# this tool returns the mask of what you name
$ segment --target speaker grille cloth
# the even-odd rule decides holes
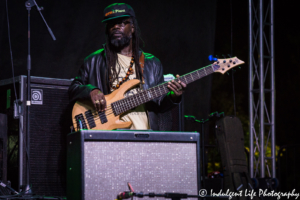
[[[196,143],[155,142],[85,142],[84,147],[85,161],[84,159],[85,195],[85,200],[115,199],[118,193],[124,191],[128,191],[127,182],[130,182],[135,191],[147,193],[151,192],[158,193],[173,192],[180,193],[197,194],[197,170]],[[160,198],[151,198],[145,197],[142,199],[162,199]]]
[[[30,181],[34,193],[42,195],[62,196],[66,195],[66,135],[67,131],[64,128],[64,120],[63,113],[64,113],[68,103],[68,98],[67,89],[43,88],[43,105],[31,105],[30,136]]]
[[[158,123],[160,132],[161,131],[180,131],[184,128],[180,127],[183,125],[181,123],[180,125],[183,116],[181,116],[179,110],[182,109],[182,103],[179,104],[179,105],[169,111],[164,112],[159,114],[159,118]]]

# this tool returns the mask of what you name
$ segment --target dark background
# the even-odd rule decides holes
[[[237,115],[242,121],[244,128],[245,134],[249,133],[248,102],[248,1],[233,0],[179,1],[132,1],[125,1],[135,9],[145,46],[141,49],[154,55],[160,59],[164,67],[164,74],[184,74],[209,64],[208,55],[234,54],[247,63],[234,73]],[[37,0],[38,5],[46,7],[43,13],[57,40],[52,40],[36,8],[32,8],[31,23],[31,44],[32,68],[31,75],[36,76],[69,79],[75,77],[80,66],[86,56],[100,48],[105,41],[104,36],[104,26],[101,22],[103,15],[103,9],[115,1],[97,1],[93,0],[79,1],[75,0],[53,1],[47,1]],[[297,59],[300,53],[300,35],[298,26],[298,8],[294,2],[284,3],[275,0],[275,55],[276,99],[276,145],[281,146],[291,144],[298,144],[299,122],[299,83],[298,78],[300,74]],[[209,113],[215,111],[223,112],[227,115],[233,114],[233,99],[231,71],[229,75],[213,74],[189,85],[185,94],[184,109],[184,115],[193,115],[200,119],[206,119]],[[27,11],[24,5],[25,1],[9,0],[9,11],[12,47],[14,59],[15,75],[26,75],[27,41]],[[5,1],[0,0],[0,80],[12,77],[7,32]],[[185,121],[185,131],[200,131],[200,125]],[[206,133],[213,136],[213,132],[207,129]],[[231,48],[231,33],[233,39]]]
[[[196,1],[192,4],[174,1],[125,1],[135,9],[145,46],[141,49],[154,55],[160,59],[164,67],[164,74],[184,74],[209,64],[208,55],[213,54],[214,48],[215,18],[216,1]],[[31,75],[35,76],[70,79],[75,77],[81,64],[86,56],[102,47],[105,42],[104,26],[101,22],[103,15],[103,9],[114,1],[72,1],[68,0],[59,2],[53,1],[38,1],[39,6],[45,6],[43,13],[57,40],[53,41],[35,7],[31,12],[31,45],[32,67]],[[11,37],[15,69],[15,75],[26,74],[27,42],[27,11],[23,3],[13,0],[9,2],[9,11],[11,31]],[[201,80],[190,85],[185,97],[185,114],[194,115],[202,118],[207,116],[210,111],[211,81],[212,77],[208,76]],[[5,11],[5,1],[1,0],[2,5],[1,38],[1,70],[0,79],[12,77],[8,44]],[[186,130],[197,130],[198,126],[194,124],[187,124]]]
[[[298,79],[300,72],[297,61],[300,55],[300,31],[296,24],[299,17],[298,10],[295,1],[291,1],[287,4],[280,1],[274,1],[274,24],[275,34],[274,38],[275,48],[275,67],[276,109],[276,145],[281,146],[289,144],[300,144],[298,135],[299,129],[297,125],[300,119],[299,115],[300,109],[299,103],[300,99],[300,93],[299,95],[300,85]],[[237,116],[249,124],[248,114],[248,92],[248,64],[249,60],[248,43],[248,1],[244,1],[232,0],[233,20],[233,29],[232,33],[233,37],[232,46],[233,55],[237,56],[247,62],[235,74],[235,83],[237,107]],[[217,12],[215,42],[215,54],[220,54],[230,51],[230,42],[231,32],[229,28],[231,20],[230,17],[230,1],[223,1],[219,0],[217,3]],[[231,76],[222,76],[214,73],[212,87],[212,112],[215,108],[218,110],[227,110],[227,114],[233,114],[233,106],[229,103],[220,103],[223,102],[229,102],[233,100],[232,93]],[[269,88],[269,83],[267,79],[265,88]],[[269,103],[269,96],[266,94],[266,102]],[[243,124],[248,128],[248,124]],[[246,119],[242,119],[245,115]],[[270,1],[263,1],[267,3]]]
[[[208,64],[207,56],[211,54],[218,55],[232,53],[247,63],[235,74],[235,82],[237,110],[237,115],[248,115],[248,1],[228,0],[218,1],[127,1],[135,10],[145,44],[144,51],[151,53],[160,59],[164,66],[164,73],[184,74]],[[32,67],[31,75],[35,76],[70,79],[76,76],[78,69],[84,58],[92,52],[100,48],[105,41],[104,36],[104,26],[101,22],[103,9],[114,1],[76,1],[66,0],[61,2],[53,1],[38,1],[39,6],[45,6],[43,13],[57,40],[53,41],[35,7],[31,11],[31,45]],[[299,55],[300,34],[295,19],[297,19],[297,7],[292,4],[284,4],[275,0],[275,61],[276,93],[276,128],[277,144],[282,145],[290,143],[297,143],[295,131],[300,129],[296,125],[299,120],[299,92],[300,85],[297,79],[300,71],[297,66],[297,59]],[[210,111],[226,111],[225,115],[233,114],[233,100],[231,76],[214,74],[188,86],[188,90],[185,95],[185,115],[194,115],[199,119],[205,118]],[[27,11],[24,5],[25,1],[10,0],[8,5],[10,20],[12,49],[14,58],[15,75],[26,75],[27,41]],[[0,0],[0,65],[1,69],[0,80],[12,77],[7,32],[7,25],[5,7],[5,0]],[[186,130],[197,130],[197,126],[186,122]],[[231,6],[232,8],[232,32],[231,29]],[[231,33],[233,40],[231,49]]]

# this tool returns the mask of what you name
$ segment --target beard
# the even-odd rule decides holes
[[[131,41],[132,36],[126,36],[124,33],[116,31],[117,32],[112,32],[109,36],[109,38],[110,44],[116,48],[122,48],[128,46],[130,43],[130,39]],[[121,38],[115,37],[112,35],[115,33],[122,34],[122,37]]]

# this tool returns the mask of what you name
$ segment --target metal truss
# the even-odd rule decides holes
[[[275,94],[274,51],[274,23],[273,0],[249,0],[249,109],[250,131],[250,174],[251,178],[263,178],[267,177],[276,178],[276,173],[275,162],[276,158],[275,145]]]

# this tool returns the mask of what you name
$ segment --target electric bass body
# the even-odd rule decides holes
[[[87,100],[83,101],[77,101],[74,106],[72,112],[72,117],[73,123],[75,130],[83,129],[106,130],[112,130],[116,129],[129,128],[132,123],[130,122],[124,122],[120,120],[120,115],[115,115],[114,111],[112,107],[112,103],[120,100],[124,98],[124,94],[129,90],[135,87],[140,84],[140,80],[134,79],[126,82],[121,85],[120,88],[112,92],[111,94],[105,95],[105,98],[107,106],[107,110],[103,112],[97,112],[94,106],[91,101]]]
[[[136,107],[168,93],[170,91],[168,88],[168,82],[166,82],[156,86],[127,97],[124,97],[124,94],[129,90],[137,86],[141,81],[134,79],[126,82],[121,85],[121,87],[110,94],[105,96],[106,101],[107,105],[107,109],[103,112],[96,112],[92,102],[88,101],[80,101],[76,102],[73,108],[72,115],[72,119],[75,130],[85,129],[108,130],[127,128],[131,126],[132,122],[126,122],[120,121],[120,115]],[[232,68],[239,65],[243,64],[244,62],[236,57],[224,59],[218,59],[212,64],[189,73],[175,79],[176,82],[180,81],[188,84],[204,77],[215,72],[218,72],[223,74]]]

